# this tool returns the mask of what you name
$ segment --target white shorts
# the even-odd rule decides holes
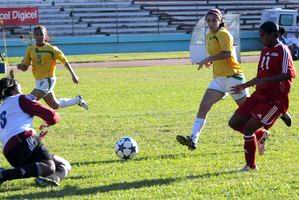
[[[211,82],[208,87],[208,89],[216,90],[222,92],[225,96],[228,92],[231,95],[234,100],[238,100],[244,97],[248,97],[249,95],[249,93],[248,88],[247,88],[239,93],[240,94],[233,94],[231,91],[231,87],[237,85],[241,84],[246,82],[244,74],[238,74],[228,77],[217,77],[211,81]]]
[[[46,94],[47,94],[53,91],[56,81],[56,78],[54,77],[50,78],[43,79],[37,80],[36,79],[35,89],[42,91]]]

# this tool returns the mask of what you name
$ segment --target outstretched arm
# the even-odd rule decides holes
[[[26,113],[32,116],[37,116],[44,120],[46,125],[51,126],[57,123],[60,119],[58,113],[52,109],[48,108],[45,107],[36,101],[33,101],[29,99],[24,95],[22,95],[21,97],[20,95],[19,104],[21,109]]]
[[[237,85],[232,87],[232,91],[235,93],[239,93],[243,90],[249,87],[261,84],[269,83],[274,82],[279,82],[285,80],[290,80],[292,78],[289,74],[283,73],[277,75],[276,76],[263,78],[257,79],[259,78],[254,78],[247,82],[243,84]]]
[[[70,73],[72,77],[73,82],[77,84],[79,83],[79,78],[75,73],[71,66],[67,61],[64,66],[67,68]]]

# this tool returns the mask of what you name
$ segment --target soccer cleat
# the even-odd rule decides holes
[[[253,167],[248,167],[250,166],[246,165],[239,171],[241,172],[245,172],[254,171],[258,170],[258,167],[257,166]]]
[[[186,136],[184,136],[178,135],[177,134],[176,139],[181,145],[189,147],[187,148],[192,151],[196,149],[196,144],[193,142],[191,137],[189,136],[184,137]]]
[[[54,187],[59,186],[59,182],[56,181],[51,178],[45,177],[38,177],[35,179],[35,183],[40,186],[42,187],[46,187],[50,186]]]
[[[264,130],[264,132],[262,136],[258,141],[257,139],[257,143],[259,155],[263,155],[265,151],[265,142],[267,138],[268,140],[269,136],[269,132],[266,130]]]
[[[284,122],[286,125],[286,126],[290,127],[292,123],[292,121],[291,117],[289,113],[285,112],[286,113],[283,113],[280,117]]]
[[[78,104],[79,106],[84,108],[84,109],[88,110],[88,105],[86,101],[85,101],[81,95],[76,96],[79,98],[79,103]]]

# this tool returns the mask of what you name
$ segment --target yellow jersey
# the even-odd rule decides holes
[[[57,48],[56,46],[52,46],[51,44],[47,43],[45,45],[41,47],[34,45],[29,46],[26,51],[25,55],[22,61],[22,64],[24,64],[28,66],[32,65],[32,71],[33,75],[36,80],[54,77],[55,75],[56,64],[56,60],[58,60],[63,64],[67,63],[68,62],[65,56],[62,51]]]
[[[242,73],[242,70],[240,65],[236,58],[233,55],[234,55],[233,51],[235,51],[233,45],[233,38],[231,34],[224,28],[221,28],[215,33],[210,32],[206,35],[207,51],[210,56],[213,56],[218,54],[223,51],[230,52],[231,52],[232,56],[225,59],[215,60],[213,60],[213,73],[214,77],[218,77],[218,76],[222,77],[231,76],[235,74]]]

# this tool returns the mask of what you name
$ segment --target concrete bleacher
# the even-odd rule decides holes
[[[177,25],[170,25],[165,20],[161,21],[159,17],[155,15],[151,15],[149,11],[144,11],[138,5],[132,4],[131,0],[92,0],[88,1],[84,0],[39,0],[35,1],[25,0],[11,0],[4,3],[0,3],[0,6],[10,7],[15,6],[37,6],[39,9],[39,22],[47,27],[49,34],[53,36],[80,35],[89,35],[102,34],[106,35],[115,34],[154,33],[161,32],[161,33],[168,32],[177,32]],[[12,32],[16,34],[28,33],[33,28],[29,26],[22,26],[22,28]]]
[[[299,0],[292,1],[280,0],[252,0],[248,1],[240,0],[149,0],[56,0],[0,0],[0,7],[31,6],[37,6],[39,9],[39,22],[47,27],[49,34],[53,36],[84,35],[96,35],[100,34],[107,35],[116,34],[161,33],[190,32],[198,20],[205,15],[208,9],[213,8],[218,8],[227,13],[237,13],[241,14],[241,30],[255,30],[259,27],[261,12],[263,9],[280,7],[283,8],[299,8]],[[23,26],[21,27],[6,27],[6,32],[8,37],[30,32],[33,28],[29,26]]]
[[[206,14],[207,10],[213,8],[217,8],[221,10],[226,13],[235,13],[241,15],[241,30],[257,30],[260,24],[261,11],[265,9],[276,8],[289,8],[294,9],[299,8],[299,1],[273,0],[252,0],[248,1],[240,0],[201,0],[203,1],[195,0],[188,0],[184,1],[176,0],[133,0],[133,4],[140,5],[143,10],[149,11],[153,14],[158,16],[162,19],[167,20],[169,24],[178,25],[178,29],[181,29],[190,32],[193,28],[197,21]]]

